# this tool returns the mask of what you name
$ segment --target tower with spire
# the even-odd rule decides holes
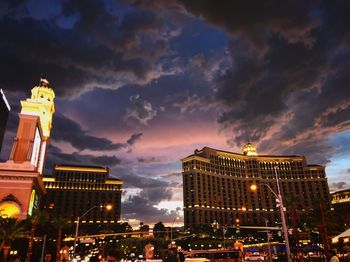
[[[257,153],[257,149],[255,145],[248,141],[248,143],[243,146],[242,150],[244,155],[249,156],[255,156],[259,155]]]
[[[0,163],[0,216],[14,216],[20,218],[24,218],[32,213],[33,209],[37,206],[45,190],[42,180],[47,147],[49,141],[52,124],[52,117],[55,111],[54,102],[55,94],[47,79],[41,78],[39,84],[33,87],[31,91],[31,97],[21,101],[21,111],[19,114],[19,121],[17,133],[14,139],[10,156],[8,161],[4,163]]]

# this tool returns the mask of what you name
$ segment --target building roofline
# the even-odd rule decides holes
[[[239,157],[250,158],[300,158],[305,159],[305,157],[300,155],[265,155],[249,156],[243,155],[245,154],[238,153],[222,150],[217,149],[205,146],[200,150],[197,151],[199,152],[207,150],[210,150],[227,154],[234,155]],[[186,160],[184,159],[189,158],[195,156],[200,156],[200,154],[197,154],[195,153],[188,156],[181,159],[182,160]],[[311,166],[320,166],[318,165],[308,165]]]
[[[109,169],[104,167],[96,166],[78,165],[55,165],[53,169],[55,170],[53,171],[74,171],[91,172],[108,173],[109,171]]]
[[[348,192],[346,191],[350,192],[350,188],[346,189],[339,190],[331,193],[329,194],[331,195],[345,192]]]
[[[247,156],[252,158],[265,157],[280,157],[284,158],[297,157],[304,158],[304,156],[298,155],[259,155],[259,154],[256,156]],[[220,152],[222,152],[230,154],[242,156],[246,156],[246,155],[239,153],[232,152],[218,149],[213,148],[205,146],[202,150],[199,151],[205,150],[206,148]]]

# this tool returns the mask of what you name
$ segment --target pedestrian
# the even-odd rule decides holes
[[[178,258],[179,262],[184,262],[185,261],[185,257],[183,252],[181,251],[179,252],[178,253]]]
[[[330,254],[331,252],[331,257],[330,262],[340,262],[339,257],[338,259],[336,252],[334,250],[331,250]]]

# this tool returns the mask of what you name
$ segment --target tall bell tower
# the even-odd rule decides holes
[[[52,124],[52,116],[55,111],[54,102],[55,94],[52,88],[49,87],[49,82],[45,79],[41,78],[40,83],[31,90],[31,97],[21,101],[21,111],[19,114],[19,121],[17,133],[14,139],[10,156],[8,161],[4,163],[0,163],[0,216],[16,216],[24,219],[27,215],[31,215],[32,211],[38,204],[45,191],[42,178],[47,147],[49,141]]]

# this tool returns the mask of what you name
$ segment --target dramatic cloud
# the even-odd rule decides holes
[[[233,66],[216,79],[217,100],[223,102],[226,108],[218,120],[226,128],[233,131],[229,142],[234,146],[241,145],[248,140],[262,143],[262,150],[272,152],[282,152],[303,154],[319,152],[319,156],[312,158],[325,164],[331,153],[326,141],[331,134],[350,129],[350,116],[349,89],[345,87],[349,81],[348,74],[343,74],[349,66],[348,59],[344,59],[344,55],[349,53],[345,39],[349,39],[349,33],[344,24],[350,20],[342,11],[337,12],[332,5],[318,4],[308,1],[301,4],[290,1],[281,7],[270,8],[272,3],[256,1],[254,10],[261,10],[257,13],[253,12],[250,3],[225,1],[220,6],[209,0],[201,1],[182,2],[188,11],[229,32],[233,39],[228,49]],[[346,9],[349,4],[337,2]],[[325,13],[330,7],[332,12]]]
[[[96,151],[104,151],[119,150],[125,148],[131,150],[132,146],[142,137],[142,133],[136,133],[131,136],[125,143],[115,143],[105,138],[100,138],[89,135],[83,130],[79,124],[68,118],[62,115],[56,114],[54,119],[55,123],[55,127],[52,132],[52,138],[57,141],[62,141],[69,142],[71,145],[80,150],[88,149]]]
[[[140,193],[138,194],[127,197],[123,203],[122,208],[124,217],[128,218],[141,217],[147,223],[157,221],[165,221],[169,220],[169,216],[171,220],[170,212],[166,209],[159,209],[155,207],[159,203],[164,200],[170,200],[172,196],[171,190],[166,187],[154,186],[142,189]]]
[[[233,38],[237,38],[241,37],[245,38],[258,48],[264,50],[267,44],[266,40],[270,37],[271,33],[275,33],[287,40],[288,43],[303,43],[306,47],[311,47],[315,40],[309,33],[319,24],[319,17],[310,15],[312,9],[316,15],[319,7],[312,1],[305,1],[301,4],[291,0],[284,1],[283,5],[276,5],[276,1],[261,1],[257,0],[248,2],[244,1],[223,1],[219,4],[214,0],[201,0],[187,1],[179,0],[189,12],[229,32]]]
[[[248,140],[258,145],[258,153],[265,154],[306,155],[308,163],[325,164],[331,190],[349,188],[346,159],[350,158],[350,73],[350,30],[350,1],[284,1],[282,6],[275,1],[184,0],[129,0],[111,1],[79,0],[75,1],[57,1],[53,4],[46,1],[5,1],[0,4],[0,69],[2,73],[0,85],[6,92],[13,107],[1,158],[5,160],[17,126],[18,101],[29,96],[29,90],[42,74],[47,75],[56,93],[56,108],[47,165],[48,173],[55,163],[68,163],[109,166],[111,176],[124,180],[124,190],[122,216],[152,222],[173,221],[175,209],[182,207],[181,158],[192,153],[194,149],[209,145],[221,149],[236,152]]]
[[[159,222],[157,221],[167,222],[171,221],[175,217],[174,212],[169,211],[163,208],[159,209],[152,204],[157,203],[157,204],[160,202],[154,202],[150,203],[149,199],[140,195],[135,195],[137,196],[132,196],[128,198],[124,201],[122,205],[123,215],[125,218],[129,218],[140,217],[146,224],[149,223],[149,224]]]
[[[115,166],[110,172],[115,177],[122,180],[124,183],[124,189],[127,194],[122,204],[123,218],[139,218],[146,223],[152,223],[160,221],[168,221],[172,219],[173,215],[169,210],[155,207],[162,201],[167,201],[171,199],[173,195],[172,189],[170,184],[164,180],[161,180],[142,176],[135,173],[130,166],[124,165]],[[136,193],[131,194],[127,192],[132,192],[136,190]]]
[[[90,0],[88,1],[67,1],[58,3],[56,9],[41,10],[40,3],[22,3],[18,5],[8,5],[4,3],[4,12],[0,13],[0,32],[2,36],[0,43],[0,55],[2,59],[0,70],[8,77],[1,79],[0,84],[7,89],[22,90],[30,86],[43,73],[51,80],[58,95],[67,94],[75,96],[96,86],[115,89],[127,83],[137,83],[144,84],[162,75],[171,73],[172,67],[163,68],[159,61],[162,56],[166,55],[169,37],[171,38],[172,26],[154,13],[147,11],[136,10],[132,8],[121,16],[117,10],[111,12],[106,5],[97,1]],[[27,5],[34,5],[27,9]],[[38,13],[32,10],[40,10]],[[21,77],[17,77],[20,71]]]
[[[144,125],[147,125],[149,121],[153,119],[157,114],[157,110],[153,108],[152,104],[149,102],[140,98],[140,95],[130,96],[130,101],[133,105],[129,108],[128,108],[125,116],[125,120],[133,119],[138,121],[139,122]]]
[[[45,168],[45,173],[46,175],[51,173],[54,165],[90,165],[94,166],[113,167],[120,164],[122,160],[114,156],[108,156],[106,155],[98,156],[86,154],[82,154],[75,152],[69,154],[62,152],[62,150],[55,146],[49,145],[47,158]]]

